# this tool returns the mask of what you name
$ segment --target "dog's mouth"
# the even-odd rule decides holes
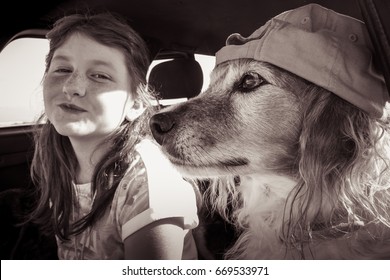
[[[214,163],[213,162],[209,162],[205,163],[201,162],[188,161],[175,157],[171,155],[168,155],[171,162],[177,165],[187,166],[191,167],[206,168],[215,166],[226,167],[235,167],[244,166],[248,164],[249,160],[245,158],[236,158],[224,160],[219,160]]]
[[[218,165],[222,166],[231,167],[235,167],[244,166],[248,164],[249,162],[249,160],[245,158],[233,158],[235,159],[230,159],[222,161],[221,162],[220,160]]]
[[[173,164],[184,173],[188,175],[195,176],[203,176],[212,175],[210,176],[225,174],[229,174],[233,172],[243,168],[249,164],[249,160],[245,158],[235,158],[223,160],[219,160],[214,162],[203,162],[201,161],[197,162],[194,160],[190,161],[175,157],[171,155],[167,155],[172,163]]]

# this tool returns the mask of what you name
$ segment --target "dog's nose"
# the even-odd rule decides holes
[[[149,123],[153,136],[161,146],[169,131],[171,131],[175,124],[175,123],[170,114],[164,113],[159,113],[152,116]]]

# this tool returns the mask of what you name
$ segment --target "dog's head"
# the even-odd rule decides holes
[[[221,63],[212,71],[209,89],[189,101],[166,108],[153,116],[150,123],[153,135],[169,158],[185,176],[206,177],[233,174],[241,175],[256,173],[277,173],[294,177],[299,176],[300,168],[304,164],[332,169],[337,169],[339,164],[347,164],[355,160],[358,155],[357,149],[362,148],[359,142],[376,133],[370,117],[365,112],[334,94],[274,65],[250,59],[238,59]]]
[[[186,175],[205,176],[214,175],[256,173],[260,170],[274,169],[284,166],[294,165],[297,154],[297,146],[301,128],[302,113],[301,94],[310,87],[307,82],[278,68],[268,64],[249,59],[244,59],[222,63],[213,70],[210,87],[205,92],[185,103],[172,106],[153,116],[151,126],[153,134],[173,163]]]
[[[212,74],[209,89],[186,103],[167,108],[152,118],[151,125],[153,134],[173,163],[187,175],[201,175],[242,174],[266,172],[297,174],[302,154],[308,148],[317,149],[317,155],[339,153],[338,159],[349,156],[357,144],[349,140],[354,132],[350,127],[367,134],[370,125],[359,119],[386,119],[385,106],[388,96],[383,78],[373,64],[371,43],[363,22],[341,15],[315,4],[311,4],[281,14],[266,23],[247,38],[234,34],[229,37],[226,45],[216,55],[217,65]],[[326,145],[333,146],[331,151]]]

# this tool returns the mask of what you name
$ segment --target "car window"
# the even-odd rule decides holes
[[[43,103],[41,83],[45,68],[45,58],[49,49],[49,45],[47,39],[27,38],[21,38],[12,42],[5,47],[0,54],[0,127],[7,127],[34,124],[43,111]],[[209,83],[209,77],[215,63],[215,56],[195,55],[195,59],[199,62],[202,68],[204,77],[203,91]],[[152,62],[150,69],[157,64],[162,62],[162,60]],[[164,104],[173,103],[177,101],[171,101]]]
[[[0,54],[0,127],[30,124],[36,120],[42,112],[43,102],[41,91],[41,81],[43,76],[45,63],[45,57],[49,49],[48,43],[47,39],[23,38],[12,42],[4,48]]]

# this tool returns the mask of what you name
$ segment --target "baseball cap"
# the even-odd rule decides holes
[[[317,4],[309,4],[298,8],[284,12],[272,18],[246,38],[236,33],[229,36],[226,42],[226,46],[222,47],[216,54],[216,65],[230,60],[242,58],[249,58],[270,63],[289,71],[311,82],[328,90],[365,111],[374,118],[382,118],[385,106],[389,98],[384,78],[382,74],[377,68],[374,62],[374,50],[366,26],[362,21],[346,15],[341,14]]]

